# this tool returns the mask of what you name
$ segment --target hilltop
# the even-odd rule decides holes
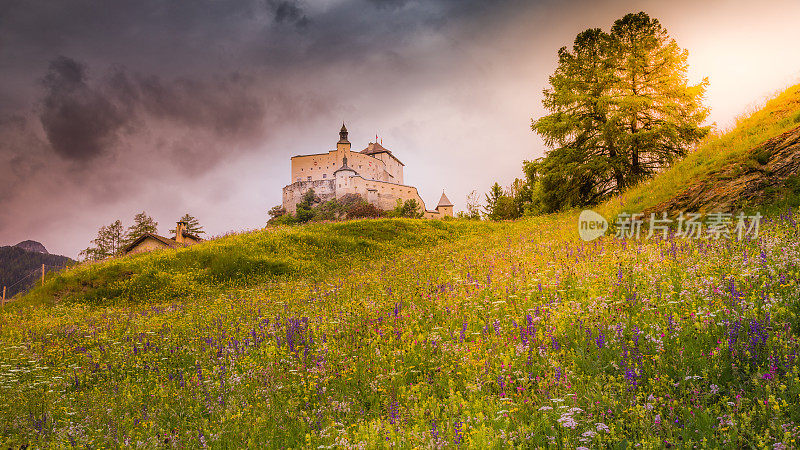
[[[800,230],[793,212],[782,210],[794,200],[777,190],[762,196],[776,212],[763,222],[759,235],[740,239],[618,239],[609,235],[586,244],[577,238],[577,210],[510,222],[438,221],[384,219],[270,228],[213,240],[183,249],[153,252],[75,267],[54,275],[0,315],[0,441],[16,447],[125,446],[346,448],[419,447],[593,447],[792,447],[800,437],[800,289]],[[712,138],[672,169],[596,208],[608,217],[615,211],[647,211],[679,197],[693,186],[720,186],[752,155],[768,153],[758,167],[758,179],[781,181],[786,174],[775,162],[793,159],[798,90],[795,86],[729,132]],[[700,209],[721,205],[716,197],[696,204]]]
[[[257,231],[239,234],[168,252],[159,251],[128,256],[101,262],[84,264],[51,276],[43,287],[37,287],[24,301],[36,304],[53,304],[63,302],[78,302],[92,305],[133,304],[145,301],[167,302],[201,298],[241,288],[256,286],[282,279],[312,280],[328,275],[331,271],[349,269],[357,264],[367,264],[376,258],[387,257],[401,250],[435,246],[444,241],[451,240],[463,230],[452,222],[399,220],[361,220],[336,223],[323,223],[299,227],[272,227]]]
[[[30,252],[36,252],[46,254],[50,254],[47,250],[44,245],[39,242],[31,240],[25,240],[15,245],[14,247],[18,247]]]

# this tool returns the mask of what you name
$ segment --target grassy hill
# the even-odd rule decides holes
[[[727,132],[712,134],[693,152],[660,175],[629,190],[617,199],[609,202],[600,209],[609,217],[623,210],[630,213],[668,209],[669,201],[687,192],[703,193],[703,188],[716,186],[742,177],[749,171],[767,166],[771,155],[768,149],[764,149],[762,144],[771,139],[796,131],[800,126],[800,84],[791,87],[767,101],[763,107],[750,115],[739,118],[733,128]],[[764,195],[756,202],[735,202],[725,206],[734,207],[744,207],[748,209],[769,207],[773,212],[790,207],[800,206],[800,183],[796,172],[791,176],[775,179],[767,186],[763,186]],[[701,197],[699,204],[712,207],[716,206],[714,202],[704,204]],[[800,142],[793,153],[800,154]],[[763,177],[768,178],[770,174],[763,170]]]
[[[144,253],[93,264],[85,264],[50,277],[45,285],[32,291],[22,304],[50,304],[62,302],[78,302],[91,305],[125,305],[148,301],[172,302],[206,297],[235,289],[261,285],[280,279],[295,279],[312,280],[327,275],[330,271],[349,269],[355,265],[363,265],[377,258],[394,254],[399,250],[430,246],[454,238],[462,229],[445,222],[405,221],[361,221],[316,225],[299,228],[281,227],[231,236],[176,251]]]
[[[46,283],[0,314],[0,442],[10,446],[57,447],[73,446],[362,448],[401,447],[561,447],[616,448],[704,447],[795,447],[800,436],[800,288],[800,230],[792,213],[776,215],[763,223],[757,239],[692,240],[676,238],[628,241],[608,236],[586,244],[577,238],[577,211],[504,223],[458,221],[371,220],[263,230],[233,236],[174,251],[162,251],[78,267],[48,278]],[[634,207],[642,212],[680,194],[689,182],[709,180],[746,160],[751,149],[792,127],[798,89],[793,88],[727,134],[710,141],[675,168],[597,209],[606,213]]]

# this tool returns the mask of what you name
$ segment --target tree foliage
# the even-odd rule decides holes
[[[520,180],[516,180],[512,186],[504,190],[496,181],[485,196],[486,204],[484,208],[484,214],[487,219],[496,221],[501,220],[507,220],[519,218],[521,215],[520,203],[517,197],[522,195],[521,185],[523,184]]]
[[[532,129],[540,135],[551,149],[544,158],[523,163],[530,197],[525,208],[535,212],[550,212],[566,207],[593,204],[656,173],[687,154],[688,149],[708,133],[709,127],[700,126],[709,112],[701,103],[708,81],[690,86],[686,77],[688,53],[680,48],[658,21],[641,12],[627,15],[615,22],[609,33],[594,28],[577,34],[571,51],[564,47],[558,51],[558,67],[550,79],[550,87],[544,90],[543,106],[551,113],[532,122]]]
[[[122,223],[119,219],[108,225],[103,226],[99,229],[95,238],[91,241],[93,245],[81,251],[79,256],[85,260],[99,260],[119,255],[124,247],[125,237],[125,231]]]
[[[187,223],[186,232],[193,235],[198,236],[205,233],[197,218],[188,213],[186,213],[178,220]],[[176,234],[176,229],[172,229],[168,231],[172,234]]]
[[[147,215],[145,211],[143,211],[134,216],[134,224],[128,227],[123,243],[123,247],[127,246],[138,238],[146,233],[157,234],[157,229],[158,223],[151,217]]]
[[[473,190],[466,198],[466,211],[462,211],[458,212],[457,217],[461,219],[480,220],[481,216],[481,212],[480,199],[476,191]]]
[[[403,201],[401,199],[397,199],[396,205],[394,209],[387,212],[387,217],[408,218],[422,218],[424,214],[422,207],[415,199],[410,199]]]
[[[311,221],[315,222],[353,219],[360,218],[376,218],[383,215],[383,211],[375,206],[369,203],[361,196],[357,194],[347,194],[339,198],[335,198],[324,202],[310,189],[303,196],[297,206],[295,214],[288,213],[282,205],[278,205],[270,209],[268,213],[270,217],[268,225],[286,225],[304,223]]]

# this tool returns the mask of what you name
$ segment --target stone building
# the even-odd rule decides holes
[[[154,234],[150,233],[146,233],[139,237],[124,248],[122,253],[125,255],[146,252],[159,249],[185,247],[202,241],[203,239],[186,231],[188,226],[187,222],[179,221],[176,226],[176,236],[172,239]]]
[[[426,210],[424,203],[416,188],[403,184],[403,174],[404,164],[390,151],[377,142],[370,142],[366,148],[359,152],[351,151],[351,144],[348,139],[348,131],[343,123],[335,149],[322,154],[298,155],[291,158],[291,183],[283,188],[282,206],[289,212],[295,214],[297,205],[308,190],[313,189],[315,193],[323,202],[349,194],[358,194],[368,202],[383,210],[393,209],[399,200],[403,202],[414,198],[420,207],[424,217],[434,219],[453,215],[453,205],[443,193],[439,203],[434,210]]]

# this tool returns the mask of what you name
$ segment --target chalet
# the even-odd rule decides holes
[[[172,239],[147,232],[126,246],[123,250],[124,255],[146,252],[159,249],[186,247],[202,241],[203,239],[186,231],[188,226],[187,222],[179,221],[176,226],[176,236]]]

